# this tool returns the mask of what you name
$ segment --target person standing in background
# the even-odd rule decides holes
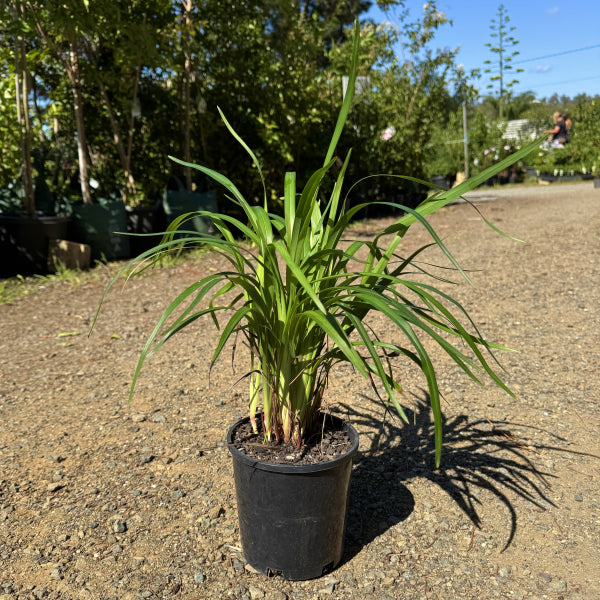
[[[548,139],[551,143],[552,147],[563,148],[565,144],[569,142],[568,134],[567,130],[566,119],[572,124],[565,113],[560,113],[556,112],[553,114],[554,126],[553,130],[545,130],[544,133],[549,133],[550,135]]]

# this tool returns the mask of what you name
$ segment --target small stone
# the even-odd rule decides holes
[[[552,581],[552,577],[550,574],[541,572],[542,573],[538,573],[538,577],[547,583],[549,583]]]
[[[136,423],[144,422],[146,419],[145,415],[141,414],[134,414],[136,415],[132,415],[131,420]]]
[[[261,574],[261,572],[250,565],[251,564],[246,563],[245,568],[246,571],[253,574]]]
[[[146,464],[151,462],[153,458],[154,457],[150,454],[141,454],[138,456],[138,460],[139,464]]]
[[[504,566],[500,568],[498,572],[497,579],[500,583],[505,583],[508,578],[510,574],[510,570],[508,567]]]
[[[61,483],[57,482],[52,482],[47,485],[47,491],[52,493],[62,489],[63,485]]]
[[[567,586],[566,582],[563,581],[558,579],[551,579],[553,580],[549,582],[548,587],[552,592],[557,593],[561,593],[566,591],[567,590]]]
[[[114,533],[123,533],[127,531],[127,527],[126,523],[118,519],[116,520],[115,520],[112,526],[112,529]]]
[[[89,529],[96,529],[99,525],[99,523],[97,522],[90,522],[88,526]]]
[[[212,521],[217,519],[222,515],[224,514],[224,511],[222,507],[215,507],[209,511],[209,517]]]
[[[263,590],[259,588],[253,586],[249,586],[248,591],[250,595],[251,600],[259,600],[263,598],[265,594]]]
[[[574,500],[578,502],[583,502],[583,496],[581,492],[575,493]]]
[[[55,567],[50,573],[50,579],[57,580],[61,580],[63,577],[62,573],[59,567]]]
[[[267,592],[265,596],[265,600],[287,600],[287,597],[285,593],[278,591],[269,591],[271,592]]]
[[[202,583],[204,582],[206,578],[204,574],[200,571],[197,571],[194,575],[194,582],[198,584]]]
[[[38,588],[33,591],[33,595],[39,600],[43,600],[42,599],[47,597],[48,595],[48,591],[44,588]]]
[[[115,555],[121,554],[123,551],[123,547],[119,544],[114,544],[111,548],[112,553]]]
[[[182,498],[186,496],[186,493],[182,490],[177,489],[172,491],[171,496],[173,498]]]
[[[340,573],[340,578],[344,584],[345,585],[349,587],[356,587],[357,583],[356,579],[355,578],[351,572],[347,570],[345,570]]]
[[[152,416],[152,421],[156,423],[164,423],[166,422],[166,418],[164,415],[160,414],[156,414]]]

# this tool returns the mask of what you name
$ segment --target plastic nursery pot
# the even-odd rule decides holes
[[[248,416],[233,425],[227,435],[228,446],[233,458],[234,473],[241,541],[245,559],[254,569],[266,574],[280,574],[287,580],[304,580],[319,577],[333,569],[342,557],[352,460],[358,448],[358,432],[349,424],[333,415],[326,415],[327,420],[333,422],[334,427],[347,431],[351,442],[351,449],[345,454],[330,461],[312,465],[288,465],[272,464],[256,460],[239,451],[233,444],[234,431],[249,420]]]
[[[184,184],[179,178],[172,176],[169,180],[163,196],[163,209],[168,223],[172,221],[176,218],[185,214],[200,210],[204,210],[214,212],[218,212],[218,206],[216,190],[212,189],[202,192],[190,192],[186,190]],[[195,231],[201,234],[212,234],[216,231],[211,221],[205,217],[195,216],[191,220],[180,227],[182,229]]]
[[[134,207],[127,206],[125,207],[127,219],[127,231],[135,235],[129,237],[130,248],[132,256],[136,256],[152,248],[161,241],[162,235],[157,235],[166,228],[164,211],[162,205],[156,204],[152,205],[142,205]]]
[[[127,219],[124,202],[119,198],[102,199],[98,204],[86,204],[80,203],[71,205],[70,209],[72,217],[69,234],[69,240],[90,245],[92,249],[92,260],[118,260],[130,257],[130,241],[128,236],[122,234],[127,232]]]
[[[48,255],[50,241],[56,239],[65,239],[67,232],[68,218],[59,216],[22,217],[0,216],[0,277],[8,277],[16,275],[43,274],[48,272]]]

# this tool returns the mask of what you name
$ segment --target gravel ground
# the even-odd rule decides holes
[[[488,191],[471,195],[492,223],[527,243],[520,244],[493,233],[468,204],[453,205],[433,216],[432,223],[471,275],[474,287],[462,284],[450,290],[470,311],[488,337],[519,351],[502,357],[507,381],[519,395],[516,401],[490,385],[477,386],[439,353],[435,353],[445,398],[445,446],[442,469],[433,470],[432,428],[422,380],[413,369],[399,362],[411,425],[390,418],[381,426],[382,410],[369,386],[346,367],[334,372],[328,392],[328,406],[350,420],[362,436],[354,467],[345,554],[341,565],[326,577],[306,582],[291,582],[256,574],[244,562],[240,547],[230,456],[224,444],[226,428],[245,413],[245,386],[232,387],[245,367],[233,372],[226,359],[208,376],[209,352],[217,336],[208,320],[187,331],[146,364],[132,406],[127,406],[127,393],[137,356],[158,315],[177,291],[220,263],[217,256],[186,260],[131,281],[111,294],[92,338],[86,335],[105,283],[115,267],[101,267],[75,281],[29,280],[22,285],[28,293],[0,310],[0,600],[42,599],[127,599],[150,598],[264,600],[327,599],[537,599],[590,600],[600,597],[599,435],[599,363],[600,191],[587,184]],[[424,231],[416,228],[406,237],[405,252],[428,240]],[[370,232],[382,222],[357,223],[356,235]],[[374,320],[383,337],[396,334]]]

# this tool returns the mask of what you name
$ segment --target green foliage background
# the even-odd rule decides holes
[[[348,125],[340,142],[340,155],[352,146],[355,158],[347,179],[354,182],[368,173],[403,173],[426,178],[439,174],[451,176],[464,169],[461,102],[467,89],[471,162],[501,142],[497,99],[490,97],[475,104],[474,73],[466,75],[455,65],[455,51],[436,50],[435,35],[449,21],[432,1],[420,12],[407,10],[400,0],[378,0],[379,6],[395,9],[399,27],[373,24],[363,17],[370,3],[360,0],[261,0],[224,3],[219,0],[97,0],[88,3],[77,0],[8,0],[0,16],[0,188],[21,178],[23,158],[19,148],[23,137],[15,102],[15,47],[24,40],[30,93],[28,103],[35,160],[33,175],[60,198],[80,198],[78,141],[82,145],[91,178],[96,181],[95,198],[121,192],[127,204],[157,201],[172,173],[186,180],[189,188],[207,183],[167,158],[170,154],[215,168],[243,187],[247,197],[254,202],[262,193],[257,170],[235,144],[231,144],[217,111],[218,106],[258,155],[274,210],[280,205],[281,173],[293,169],[301,182],[319,166],[319,153],[333,128],[349,59],[348,31],[357,15],[363,20],[359,76],[365,84],[355,98]],[[553,110],[566,107],[574,117],[573,141],[565,160],[571,165],[599,165],[597,134],[597,101],[554,99],[534,105],[532,93],[502,99],[506,118],[532,118],[539,127],[549,127]],[[411,183],[374,179],[355,188],[358,199],[392,197],[411,189]],[[74,88],[81,92],[81,107],[75,109]],[[76,84],[70,71],[75,63],[79,71]],[[472,162],[472,174],[483,168]]]

